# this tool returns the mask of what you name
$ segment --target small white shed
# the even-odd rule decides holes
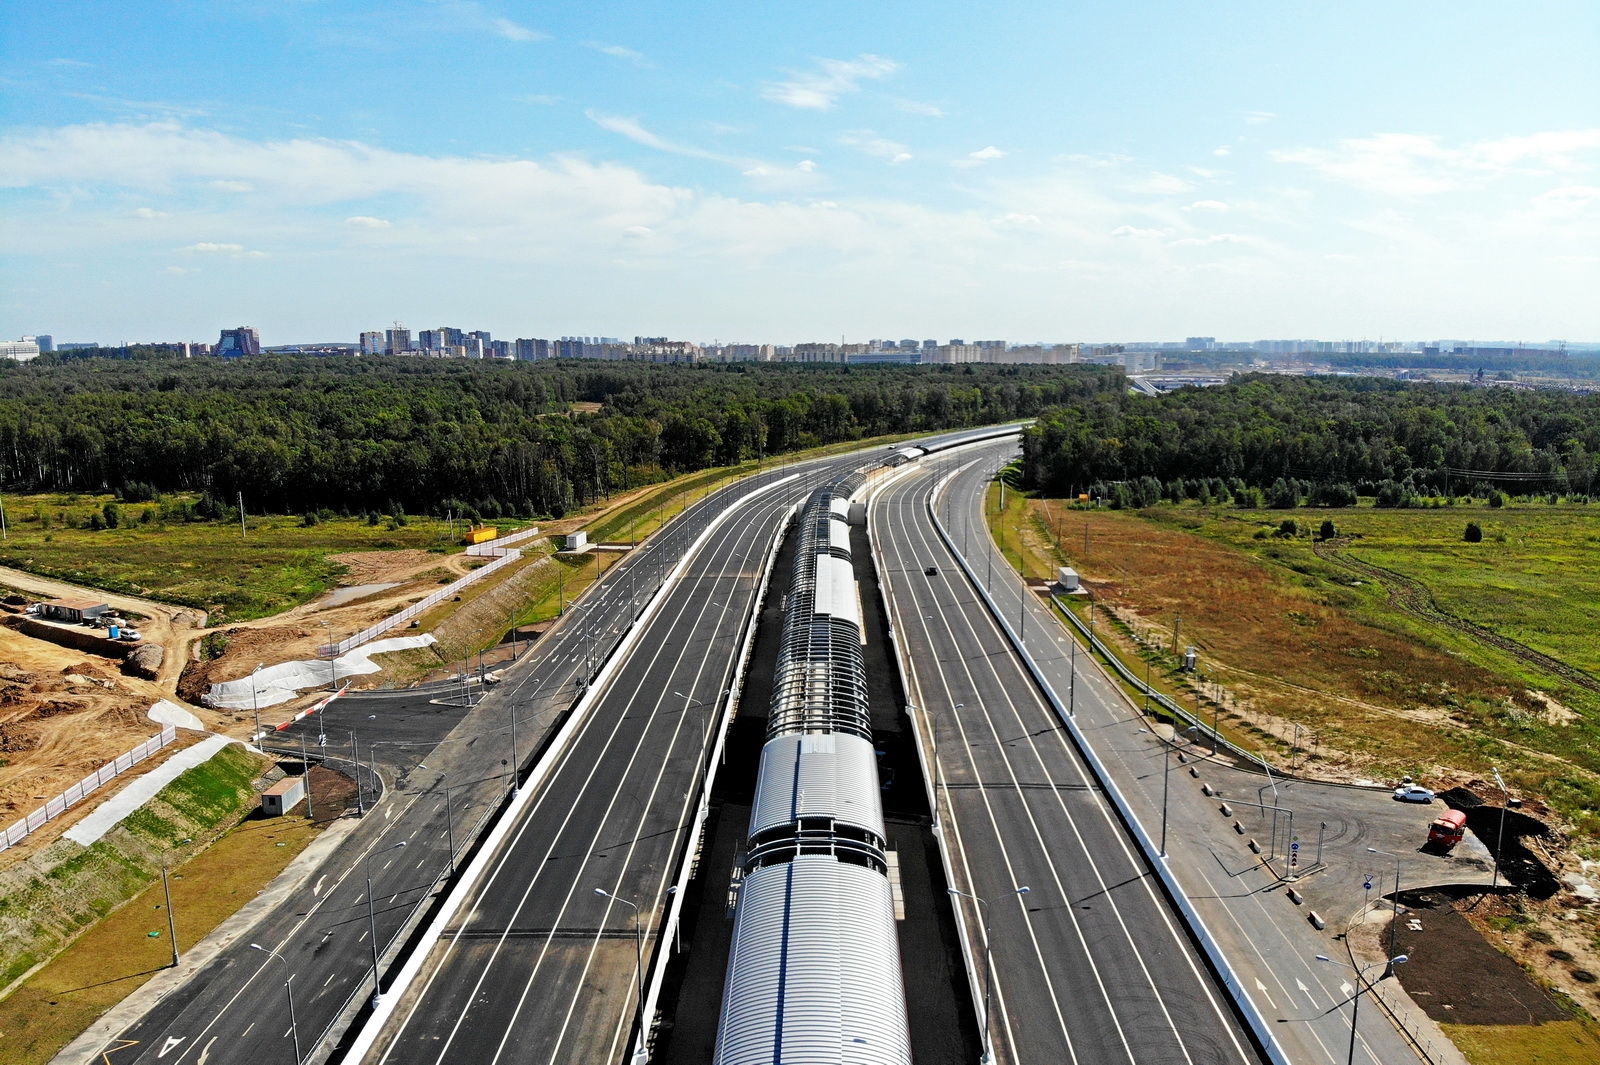
[[[1069,566],[1060,566],[1058,572],[1058,586],[1067,593],[1076,593],[1079,589],[1079,576],[1076,570]]]

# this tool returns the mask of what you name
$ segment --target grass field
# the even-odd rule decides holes
[[[1600,693],[1392,601],[1388,583],[1340,564],[1343,557],[1379,566],[1426,588],[1440,608],[1583,669],[1594,669],[1598,656],[1589,634],[1600,629],[1600,572],[1592,561],[1600,533],[1600,508],[1582,506],[1448,507],[1420,510],[1249,511],[1165,505],[1138,512],[1068,508],[1008,491],[1003,522],[991,488],[991,524],[1004,531],[1006,557],[1033,576],[1048,576],[1063,560],[1080,570],[1130,660],[1147,657],[1192,699],[1220,700],[1227,733],[1281,763],[1317,764],[1334,777],[1392,779],[1406,773],[1434,783],[1485,777],[1497,765],[1520,794],[1551,804],[1591,847],[1600,833]],[[1175,669],[1174,627],[1179,647],[1195,646],[1202,657],[1199,677],[1185,677]],[[1325,516],[1337,525],[1336,555],[1319,557],[1311,535]],[[1468,519],[1483,526],[1484,542],[1470,545],[1461,539]],[[1286,517],[1298,523],[1297,535],[1276,534]]]
[[[1584,1062],[1600,1062],[1600,1027],[1589,1021],[1573,1020],[1525,1026],[1440,1025],[1445,1032],[1473,1065],[1577,1065]]]
[[[274,516],[248,517],[244,535],[235,521],[162,521],[160,505],[122,505],[118,528],[91,528],[89,518],[102,513],[112,496],[7,496],[8,539],[0,543],[0,565],[123,594],[136,595],[210,611],[214,621],[241,621],[271,615],[305,602],[335,585],[343,569],[327,556],[348,552],[401,548],[455,550],[445,521],[414,516],[394,528],[386,517],[375,526],[360,518],[334,518],[306,527],[300,517]]]
[[[117,504],[112,495],[58,494],[6,495],[7,539],[0,541],[0,564],[72,583],[209,611],[213,624],[251,620],[276,614],[308,601],[337,584],[344,568],[328,557],[343,553],[395,549],[460,550],[449,525],[435,517],[409,516],[402,525],[385,516],[372,525],[367,519],[325,516],[310,527],[298,516],[248,516],[244,535],[235,520],[188,521],[180,513],[195,502],[194,496],[168,496],[162,502]],[[652,487],[625,506],[607,513],[588,528],[591,541],[643,539],[707,492],[758,469],[754,462],[686,474]],[[909,435],[834,444],[768,461],[764,466],[901,441]],[[522,623],[545,615],[543,589],[536,605],[518,616]],[[116,507],[117,527],[104,527],[107,505]],[[493,523],[507,531],[523,523],[508,520]],[[453,530],[459,538],[463,525],[457,519]]]

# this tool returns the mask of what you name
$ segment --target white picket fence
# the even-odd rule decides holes
[[[491,562],[466,574],[450,584],[396,613],[338,643],[321,647],[319,653],[327,657],[339,656],[418,616],[439,603],[457,594],[466,586],[521,558],[521,549],[510,545],[538,534],[538,528],[529,528],[499,540],[469,547],[466,553],[475,557],[493,556]]]
[[[168,725],[159,733],[102,767],[11,826],[0,835],[0,852],[15,845],[49,821],[62,815],[66,810],[103,785],[161,750],[175,740],[177,728]]]

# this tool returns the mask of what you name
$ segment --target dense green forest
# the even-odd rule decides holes
[[[23,366],[0,360],[0,486],[12,491],[116,491],[133,500],[171,491],[203,492],[226,504],[241,490],[251,510],[293,513],[314,509],[434,512],[467,506],[490,518],[505,514],[558,516],[577,504],[681,472],[867,436],[992,424],[1126,387],[1120,368],[969,365],[921,367],[768,364],[690,365],[574,362],[478,362],[376,357],[338,358],[268,355],[237,360],[177,358],[135,349],[123,356],[44,358]]]
[[[1353,505],[1358,494],[1378,497],[1379,505],[1406,505],[1421,496],[1470,493],[1480,497],[1557,493],[1581,499],[1600,488],[1595,461],[1600,452],[1600,397],[1559,391],[1415,384],[1380,379],[1241,375],[1219,388],[1188,388],[1155,398],[1111,390],[1084,396],[1045,413],[1024,435],[1023,482],[1053,495],[1090,492],[1120,505],[1149,505],[1161,498],[1232,496],[1239,503]]]

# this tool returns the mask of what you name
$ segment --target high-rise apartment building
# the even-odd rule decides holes
[[[411,331],[397,323],[395,327],[386,330],[386,353],[391,354],[407,354],[411,349]]]
[[[527,361],[542,360],[549,357],[549,341],[541,339],[525,338],[520,338],[515,341],[514,356],[517,360]]]
[[[222,329],[214,354],[225,357],[235,357],[260,354],[261,349],[258,331],[254,328],[241,326],[233,329]]]
[[[420,330],[418,336],[418,347],[425,351],[439,351],[446,347],[446,341],[442,330]]]
[[[384,353],[385,347],[385,337],[381,331],[362,331],[359,337],[359,352],[363,355],[376,355]]]

